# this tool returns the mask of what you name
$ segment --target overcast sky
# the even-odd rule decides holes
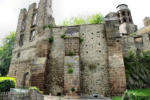
[[[150,11],[149,13],[150,7],[150,0],[53,0],[53,15],[57,24],[59,24],[62,20],[66,18],[70,18],[72,16],[83,16],[96,13],[101,13],[104,15],[112,11],[116,11],[116,6],[119,4],[124,3],[128,5],[131,11],[134,23],[139,26],[137,27],[139,28],[143,27],[143,22],[144,17],[149,16],[150,16]],[[21,8],[28,8],[28,5],[34,2],[39,2],[39,0],[0,0],[0,46],[3,38],[11,32],[15,32],[16,30],[17,23],[19,14]]]

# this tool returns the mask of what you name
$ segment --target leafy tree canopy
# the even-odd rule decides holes
[[[98,13],[96,14],[95,14],[85,17],[72,17],[69,19],[67,19],[63,20],[62,24],[60,25],[65,26],[70,26],[75,25],[88,24],[99,24],[103,22],[104,20],[104,18],[102,14]]]
[[[7,36],[5,37],[3,41],[3,45],[0,47],[0,75],[2,76],[6,76],[8,72],[11,60],[12,54],[12,50],[14,46],[15,34],[16,33],[12,32]]]

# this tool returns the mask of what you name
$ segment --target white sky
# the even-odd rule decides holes
[[[150,0],[53,0],[53,15],[57,24],[59,24],[62,20],[66,18],[70,18],[72,16],[83,16],[96,13],[101,13],[104,15],[112,11],[116,11],[116,7],[119,3],[120,4],[124,3],[128,5],[131,11],[134,23],[140,28],[143,27],[143,20],[146,16],[150,16],[150,11],[149,13],[150,7]],[[29,4],[33,3],[34,2],[39,2],[39,0],[0,0],[0,46],[2,42],[2,38],[3,38],[11,32],[13,31],[14,33],[16,30],[19,13],[21,8],[28,8]]]

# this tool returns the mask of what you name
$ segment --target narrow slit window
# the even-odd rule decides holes
[[[32,20],[32,26],[35,26],[37,23],[37,13],[35,13],[34,15],[33,13]]]
[[[33,30],[30,32],[30,36],[29,40],[32,41],[33,41],[35,37],[35,32],[37,31]]]
[[[19,46],[23,46],[23,41],[24,43],[23,39],[24,41],[24,34],[22,34],[20,35]]]
[[[25,21],[23,19],[21,27],[21,31],[25,31]]]

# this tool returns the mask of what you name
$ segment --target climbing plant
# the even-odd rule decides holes
[[[145,88],[150,88],[150,51],[146,51],[146,52],[143,51],[137,54],[136,54],[131,51],[130,51],[127,57],[126,55],[124,58],[125,67],[126,71],[127,84],[127,88],[130,89]]]

